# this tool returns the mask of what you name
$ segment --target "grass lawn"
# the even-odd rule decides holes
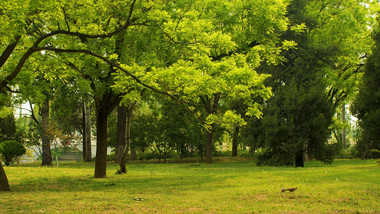
[[[11,187],[11,192],[0,192],[0,213],[380,213],[380,168],[374,160],[337,160],[331,165],[324,165],[318,162],[307,162],[305,168],[275,167],[257,167],[253,161],[228,158],[215,159],[213,165],[184,163],[171,163],[165,164],[133,162],[127,165],[128,173],[123,175],[116,175],[117,165],[109,163],[106,179],[93,179],[94,163],[68,163],[62,164],[58,167],[45,167],[25,165],[5,167]],[[294,193],[287,192],[282,193],[281,188],[298,187]]]

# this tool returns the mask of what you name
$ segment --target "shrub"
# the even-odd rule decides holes
[[[16,159],[24,154],[25,154],[26,150],[22,144],[16,141],[12,140],[7,140],[0,143],[0,153],[4,162],[7,166],[15,161]]]
[[[213,153],[213,157],[230,157],[232,156],[232,152],[230,151],[224,151],[214,150]]]
[[[248,150],[242,150],[244,151],[239,151],[238,154],[239,157],[250,158],[254,157],[253,156],[253,152],[252,152]]]
[[[294,156],[291,156],[285,152],[281,153],[274,153],[268,150],[264,150],[262,151],[258,151],[255,155],[255,156],[257,159],[257,165],[260,166],[264,165],[271,166],[294,166]]]
[[[107,161],[115,161],[115,152],[111,152],[111,153],[107,155]]]

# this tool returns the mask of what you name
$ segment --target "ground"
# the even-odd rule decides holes
[[[337,160],[331,165],[324,165],[318,162],[307,162],[305,168],[279,167],[257,167],[254,161],[246,159],[221,158],[211,165],[188,163],[172,163],[162,164],[142,162],[127,163],[128,173],[123,175],[115,174],[118,166],[112,163],[108,164],[107,179],[93,179],[94,163],[70,163],[62,164],[58,167],[40,167],[36,165],[25,165],[5,167],[12,191],[0,193],[0,213],[154,213],[380,213],[380,166],[373,160]],[[280,189],[298,187],[294,193],[287,192],[283,193]]]

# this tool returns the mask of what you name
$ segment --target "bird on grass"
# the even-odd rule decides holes
[[[146,199],[139,197],[134,197],[134,200],[137,201],[144,201]]]
[[[292,187],[294,188],[287,188],[289,189],[283,188],[280,190],[283,192],[287,192],[285,191],[293,192],[297,190],[297,187]]]

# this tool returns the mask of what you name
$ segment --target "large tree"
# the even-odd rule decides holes
[[[366,25],[368,12],[365,5],[355,1],[326,1],[320,2],[299,0],[295,0],[288,6],[288,15],[293,29],[283,34],[282,38],[286,40],[293,40],[297,42],[297,49],[286,51],[282,54],[287,61],[277,66],[261,67],[264,72],[269,71],[272,76],[269,83],[273,88],[274,93],[272,98],[266,103],[262,125],[264,136],[260,137],[259,145],[264,146],[266,152],[259,161],[263,163],[281,165],[281,164],[303,166],[305,158],[311,157],[330,162],[332,157],[331,145],[327,145],[327,140],[330,135],[330,127],[334,110],[339,103],[347,97],[350,83],[355,81],[355,74],[360,63],[360,53],[367,47],[361,37],[367,33]]]
[[[213,131],[216,125],[231,120],[243,122],[240,117],[231,111],[221,112],[220,105],[223,99],[243,99],[248,108],[248,114],[256,116],[260,115],[259,105],[255,104],[253,98],[256,96],[269,97],[270,89],[264,87],[263,82],[267,76],[258,74],[255,70],[262,58],[266,58],[273,63],[278,62],[277,53],[294,45],[294,43],[285,40],[280,45],[277,32],[287,29],[287,20],[284,16],[286,8],[286,1],[267,1],[263,2],[251,1],[238,1],[232,4],[226,1],[196,1],[189,3],[177,2],[166,6],[166,11],[172,11],[160,21],[164,23],[161,28],[165,33],[166,39],[173,48],[161,48],[161,58],[167,62],[160,66],[156,66],[149,74],[154,78],[157,85],[162,91],[166,91],[175,101],[192,112],[204,126],[206,131],[206,163],[212,163]]]
[[[361,130],[360,138],[356,146],[357,149],[361,158],[368,158],[379,157],[380,143],[380,37],[379,24],[377,24],[377,28],[375,28],[373,37],[375,41],[375,45],[372,53],[366,62],[364,74],[360,85],[359,92],[352,108],[355,115],[359,120],[359,123]]]
[[[1,73],[0,86],[0,91],[3,95],[7,89],[10,90],[9,85],[15,84],[15,78],[19,76],[20,72],[27,72],[27,70],[23,69],[28,60],[34,53],[49,49],[51,50],[55,48],[64,49],[71,45],[78,45],[82,48],[86,48],[80,45],[88,39],[102,39],[114,36],[133,24],[139,17],[132,17],[136,0],[111,2],[107,1],[88,1],[84,2],[70,1],[47,1],[41,2],[24,0],[26,1],[0,1],[0,22],[2,26],[0,30],[0,39],[1,43],[0,68]],[[2,179],[7,176],[1,176],[0,184],[6,186],[8,185],[7,179]],[[119,8],[128,8],[122,16],[114,11],[120,11]],[[5,175],[1,167],[0,172]],[[2,111],[5,106],[1,106]]]

